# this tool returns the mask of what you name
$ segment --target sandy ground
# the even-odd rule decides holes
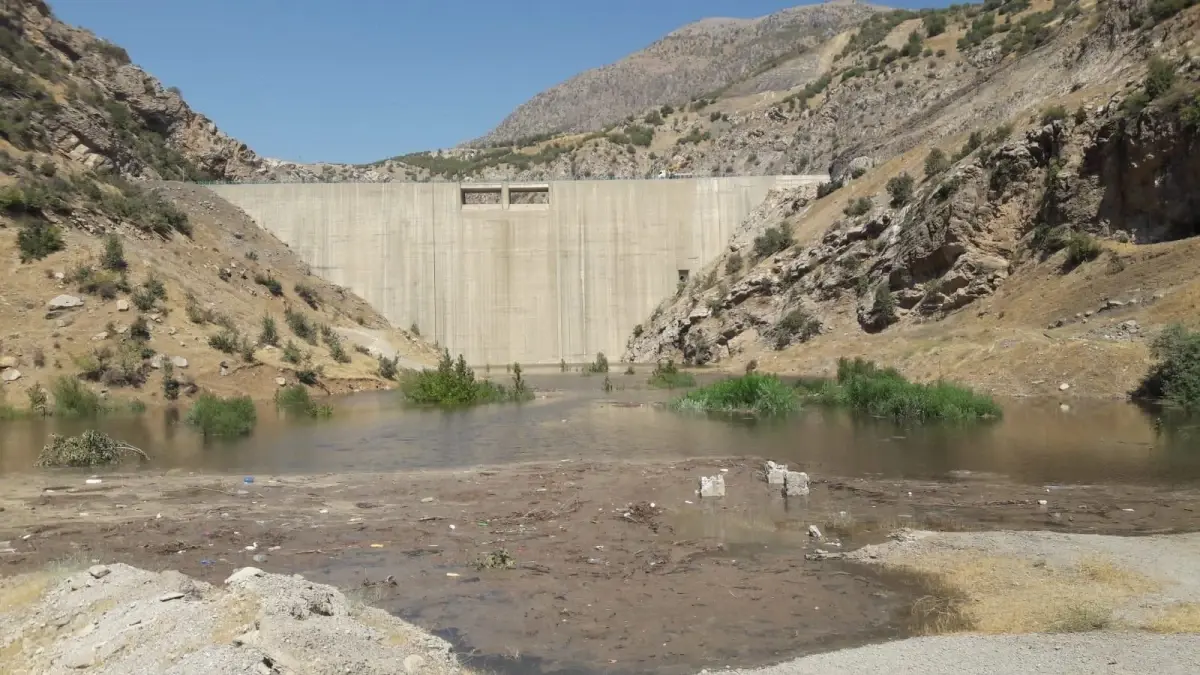
[[[79,473],[46,473],[0,479],[0,570],[5,576],[35,571],[64,558],[128,563],[150,570],[177,570],[215,585],[241,566],[255,565],[269,572],[300,573],[449,638],[471,667],[502,672],[546,671],[692,673],[704,668],[763,666],[790,658],[927,632],[942,615],[958,618],[972,606],[951,583],[924,570],[874,564],[872,559],[808,560],[807,555],[848,551],[885,542],[890,531],[906,526],[955,531],[1010,529],[1106,534],[1143,534],[1200,531],[1200,491],[1144,487],[1080,486],[1055,489],[976,480],[952,482],[817,478],[810,497],[786,501],[759,476],[760,460],[740,459],[650,463],[557,462],[513,467],[408,473],[270,477],[244,485],[241,476],[166,474],[110,474],[90,486]],[[725,474],[727,498],[701,501],[694,493],[699,475]],[[1151,559],[1176,539],[1122,538]],[[480,565],[501,552],[511,557],[512,567]],[[1111,574],[1140,593],[1140,578]],[[1065,589],[1086,580],[1058,575]],[[808,536],[809,524],[822,530],[822,540]],[[942,628],[964,630],[962,622]]]

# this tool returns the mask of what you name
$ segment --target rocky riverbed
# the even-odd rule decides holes
[[[1200,530],[1200,491],[1150,486],[1056,486],[1017,484],[1000,477],[961,472],[930,481],[811,476],[809,495],[784,498],[783,486],[768,484],[761,459],[716,459],[673,462],[559,462],[467,470],[360,474],[255,476],[167,473],[111,473],[92,478],[80,473],[40,473],[0,478],[0,560],[5,575],[37,574],[66,559],[82,572],[89,565],[125,563],[153,571],[175,570],[219,589],[236,570],[249,566],[340,588],[357,603],[379,607],[452,643],[465,666],[497,672],[618,672],[693,673],[705,668],[763,666],[806,655],[930,631],[929,622],[913,611],[925,597],[957,599],[956,590],[933,569],[874,564],[855,551],[888,541],[889,533],[904,528],[950,531],[1034,530],[1112,535],[1180,533]],[[700,498],[699,477],[722,475],[726,496]],[[1153,558],[1160,539],[1122,538]],[[231,629],[220,636],[226,642],[241,634]]]

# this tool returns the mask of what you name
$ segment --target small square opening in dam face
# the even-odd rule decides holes
[[[509,205],[550,205],[550,189],[548,185],[538,185],[536,186],[510,186],[509,191]]]
[[[503,202],[502,199],[502,187],[484,186],[473,187],[469,186],[464,186],[460,188],[460,204],[464,206],[501,206]]]
[[[678,282],[681,284],[686,284],[689,278],[689,270],[685,269],[680,269],[682,270],[678,270]]]

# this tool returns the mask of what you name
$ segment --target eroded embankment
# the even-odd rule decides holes
[[[6,674],[80,672],[128,675],[243,673],[265,675],[291,673],[331,674],[458,673],[464,671],[446,643],[383,611],[353,603],[334,587],[312,583],[298,576],[267,574],[253,567],[241,568],[218,587],[171,571],[157,573],[119,564],[40,571],[0,581],[0,661]]]

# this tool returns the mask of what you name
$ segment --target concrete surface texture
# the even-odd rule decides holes
[[[658,303],[675,292],[681,275],[693,273],[718,255],[741,220],[775,188],[814,188],[828,176],[750,176],[740,177],[641,180],[558,181],[537,184],[425,183],[235,184],[210,187],[289,245],[319,276],[357,292],[396,326],[416,325],[425,337],[464,356],[471,364],[586,362],[601,350],[611,357],[620,354],[635,326],[646,319]]]

